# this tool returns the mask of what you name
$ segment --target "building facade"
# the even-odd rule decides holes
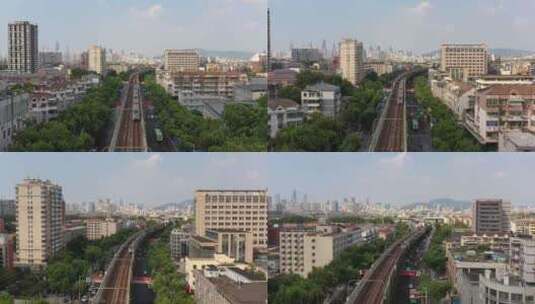
[[[16,264],[20,266],[41,267],[46,265],[49,259],[61,250],[64,246],[63,230],[65,206],[61,187],[49,181],[45,181],[37,179],[26,179],[16,186],[16,192],[17,209],[16,216],[17,226],[16,235]]]
[[[358,85],[365,76],[364,54],[363,43],[356,40],[350,39],[344,39],[340,44],[339,51],[340,59],[340,68],[343,78],[348,81],[354,85]]]
[[[164,70],[172,72],[194,72],[199,71],[200,63],[200,56],[197,50],[175,50],[169,49],[164,51]]]
[[[96,240],[114,235],[119,229],[120,224],[116,221],[112,219],[105,219],[93,218],[86,221],[86,228],[87,226],[86,233],[87,239],[92,240]]]
[[[216,229],[228,229],[251,232],[253,241],[253,247],[263,248],[267,247],[267,209],[268,201],[267,190],[197,190],[195,194],[195,233],[201,236],[206,236],[207,230]]]
[[[327,117],[334,118],[339,112],[341,108],[342,95],[339,87],[322,82],[316,84],[307,86],[301,93],[301,104],[303,109],[307,115],[311,115],[315,113],[320,113]]]
[[[270,132],[270,137],[275,138],[280,130],[285,128],[303,123],[304,119],[304,113],[299,104],[292,100],[288,99],[269,99],[268,104],[268,113],[269,121],[268,121]]]
[[[490,199],[486,200],[477,200],[474,202],[472,211],[473,217],[473,230],[476,235],[501,235],[508,234],[511,229],[510,223],[511,203],[500,199]]]
[[[88,69],[89,71],[93,71],[100,75],[104,74],[106,70],[106,53],[105,49],[99,46],[94,45],[89,48],[88,53]]]
[[[450,74],[451,77],[456,80],[466,80],[472,77],[476,77],[488,74],[489,55],[488,48],[485,44],[443,44],[441,47],[441,70]]]
[[[20,21],[8,24],[8,70],[19,73],[35,73],[38,67],[39,62],[38,53],[38,26],[25,21]]]

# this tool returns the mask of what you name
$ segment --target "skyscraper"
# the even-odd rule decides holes
[[[340,68],[342,73],[342,77],[346,80],[350,82],[354,85],[359,84],[364,77],[365,72],[364,67],[364,52],[362,43],[352,39],[344,39],[340,44]]]
[[[16,219],[17,223],[16,236],[16,264],[20,266],[27,266],[36,267],[45,266],[51,257],[53,256],[63,248],[64,201],[61,187],[48,181],[36,179],[26,179],[16,186]]]
[[[106,68],[106,57],[105,50],[101,47],[94,45],[89,48],[88,53],[88,70],[93,71],[101,75],[105,72]]]
[[[8,24],[8,70],[20,73],[32,73],[36,72],[38,65],[38,26],[25,21],[16,21],[18,22]]]

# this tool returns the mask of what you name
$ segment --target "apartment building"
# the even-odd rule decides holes
[[[285,229],[280,231],[279,238],[280,246],[279,244],[280,270],[281,273],[295,273],[305,277],[312,271],[314,267],[322,267],[327,265],[347,248],[364,243],[376,237],[376,230],[372,227],[363,227],[361,228],[353,226],[346,227],[330,226],[319,226],[311,228]]]
[[[195,233],[201,236],[207,236],[207,230],[228,229],[251,232],[253,241],[253,248],[263,248],[267,247],[267,211],[268,201],[267,190],[197,190],[195,194]]]
[[[234,259],[236,261],[249,263],[253,263],[253,236],[252,232],[233,229],[212,229],[206,231],[206,237],[216,241],[216,252],[219,254],[224,254],[229,257]]]
[[[473,77],[476,77],[488,74],[489,54],[487,45],[483,44],[443,44],[441,47],[441,70],[448,73],[454,80],[466,80]]]
[[[39,267],[45,266],[50,259],[63,248],[64,244],[63,230],[65,206],[61,186],[51,183],[53,182],[36,179],[26,179],[16,186],[16,198],[17,206],[16,219],[17,223],[16,236],[16,265],[20,266]]]
[[[172,72],[194,72],[199,71],[200,63],[200,56],[197,50],[182,50],[168,49],[164,51],[164,70]]]
[[[440,99],[455,115],[459,121],[463,121],[468,111],[473,109],[475,104],[475,95],[476,89],[472,84],[459,81],[455,81],[448,77],[449,78],[435,79],[430,79],[431,86],[431,90],[434,96]]]
[[[364,51],[362,42],[352,39],[346,39],[341,42],[339,47],[340,63],[340,68],[342,75],[343,79],[347,80],[354,85],[358,85],[365,76]]]
[[[89,47],[88,54],[88,69],[89,71],[93,71],[100,75],[104,75],[104,74],[106,70],[106,53],[105,49],[99,46],[93,45]]]
[[[535,84],[520,84],[516,85],[508,84],[497,84],[476,91],[473,117],[471,116],[467,117],[467,125],[477,136],[481,142],[487,144],[491,143],[494,144],[499,143],[500,137],[500,133],[518,132],[527,134],[535,132],[535,91]],[[526,140],[527,145],[532,141],[529,136]],[[519,145],[524,145],[520,141]]]
[[[337,86],[331,85],[324,82],[320,82],[313,85],[307,86],[301,93],[301,105],[304,111],[307,115],[311,115],[315,113],[319,113],[327,117],[335,117],[339,112],[341,108],[341,104],[342,96],[340,88]]]
[[[86,235],[88,240],[97,240],[114,235],[116,233],[120,230],[120,223],[113,219],[109,218],[104,219],[96,218],[91,218],[86,221]]]
[[[482,199],[474,201],[472,210],[473,220],[473,225],[472,229],[475,234],[480,235],[501,235],[508,234],[511,229],[510,221],[511,207],[511,203],[500,199]]]
[[[168,93],[174,97],[178,97],[180,92],[184,91],[188,91],[195,95],[210,95],[221,96],[233,99],[234,97],[234,87],[237,85],[248,83],[248,75],[237,72],[170,72],[162,70],[158,70],[156,76],[158,84],[164,88]]]
[[[0,217],[9,216],[15,216],[16,214],[16,201],[11,199],[0,199]]]
[[[535,218],[527,218],[525,219],[517,219],[512,221],[512,230],[513,232],[518,234],[523,235],[535,236]]]
[[[39,62],[38,53],[38,26],[25,21],[19,21],[8,24],[8,70],[19,73],[35,73],[38,67]]]
[[[268,115],[269,119],[268,124],[269,124],[270,134],[271,138],[275,138],[280,130],[285,128],[303,123],[304,119],[304,113],[299,104],[292,100],[288,99],[269,99],[268,104]]]

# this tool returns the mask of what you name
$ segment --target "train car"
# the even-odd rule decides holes
[[[163,134],[161,130],[157,128],[155,129],[156,141],[160,143],[163,142]]]

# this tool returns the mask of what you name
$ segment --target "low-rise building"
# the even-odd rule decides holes
[[[13,140],[13,136],[24,128],[24,121],[28,115],[28,106],[30,97],[28,93],[12,95],[0,92],[0,151],[6,151]]]
[[[236,267],[220,267],[213,266],[200,270],[195,270],[194,273],[196,283],[195,294],[196,303],[201,304],[264,304],[268,303],[267,292],[267,281],[264,275],[251,271],[246,271]]]
[[[108,237],[116,233],[120,230],[120,224],[115,220],[110,218],[104,219],[97,218],[93,218],[86,221],[87,231],[86,229],[87,235],[87,239],[92,240],[98,240],[103,238]]]
[[[321,267],[325,266],[349,247],[365,243],[376,237],[376,232],[374,227],[357,227],[353,226],[345,227],[334,226],[332,230],[324,230],[325,226],[318,226],[313,229],[281,230],[279,251],[280,261],[280,273],[295,273],[305,277],[312,271],[314,267]]]
[[[7,216],[15,216],[16,214],[16,202],[15,200],[7,199],[0,199],[0,216],[4,217]]]
[[[234,101],[245,102],[256,101],[267,94],[267,81],[264,77],[256,81],[252,81],[246,84],[238,84],[234,86]]]
[[[342,96],[340,87],[321,82],[314,85],[307,86],[301,93],[301,105],[304,111],[307,115],[311,115],[315,113],[320,113],[325,116],[330,117],[334,117],[340,112]]]
[[[304,113],[301,109],[300,105],[294,101],[289,99],[270,99],[268,102],[268,115],[269,119],[268,124],[269,124],[270,134],[271,138],[275,138],[280,130],[285,128],[303,123],[304,119]]]
[[[88,235],[87,234],[87,229],[85,225],[79,225],[81,226],[65,227],[63,233],[64,237],[64,244],[67,244],[73,240],[80,237]]]

